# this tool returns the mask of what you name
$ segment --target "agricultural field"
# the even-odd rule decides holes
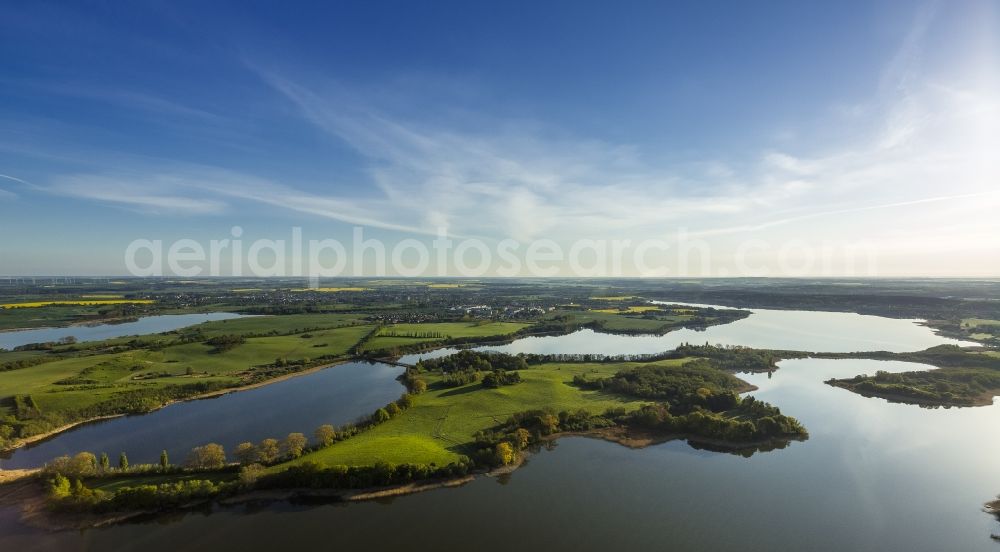
[[[90,321],[95,321],[103,318],[102,307],[89,305],[49,305],[29,308],[16,308],[0,309],[0,330],[26,329],[43,327],[66,326],[76,323],[84,323]],[[122,305],[128,308],[135,305]]]
[[[591,309],[591,312],[596,312],[610,314],[640,314],[648,312],[653,312],[662,310],[660,307],[651,305],[636,305],[620,308]]]
[[[318,288],[300,288],[294,289],[291,291],[302,292],[336,293],[347,292],[359,292],[368,291],[370,288],[356,287],[320,287]]]
[[[477,321],[469,322],[395,324],[386,326],[373,338],[364,344],[364,351],[392,350],[396,348],[443,341],[447,339],[458,339],[481,338],[510,335],[530,326],[526,323],[502,322]]]
[[[1000,327],[1000,320],[983,319],[973,318],[967,318],[962,320],[961,326],[964,328]]]
[[[967,338],[977,341],[984,342],[989,342],[995,340],[1000,339],[1000,320],[977,318],[964,318],[960,324],[960,328]]]
[[[40,301],[5,303],[0,304],[0,309],[37,308],[51,306],[67,306],[65,305],[82,306],[114,305],[123,304],[154,304],[155,300],[133,299],[77,299],[73,300],[62,300]]]
[[[347,313],[325,313],[321,314],[301,314],[277,316],[251,316],[235,319],[207,322],[188,329],[199,332],[207,337],[215,337],[221,335],[245,335],[274,333],[279,334],[299,333],[316,328],[322,328],[326,329],[366,323],[364,315]]]
[[[589,327],[601,332],[635,334],[661,334],[686,326],[702,326],[730,322],[748,315],[746,311],[693,311],[689,309],[673,309],[644,305],[636,305],[617,308],[582,310],[572,309],[558,310],[546,315],[545,320],[559,320]]]

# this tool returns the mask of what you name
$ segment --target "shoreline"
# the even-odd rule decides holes
[[[744,442],[735,442],[702,437],[696,435],[679,433],[669,433],[665,434],[643,429],[630,428],[626,426],[614,426],[610,427],[583,431],[563,432],[548,436],[544,440],[549,443],[564,437],[579,437],[603,440],[623,446],[630,449],[637,450],[677,440],[686,440],[689,446],[700,445],[715,447],[721,451],[731,451],[754,450],[778,443],[788,443],[805,440],[808,436],[802,436],[797,438],[789,437],[783,440],[775,439]]]
[[[4,328],[0,329],[0,334],[11,332],[16,332],[40,330],[50,330],[107,325],[115,325],[135,322],[145,318],[160,316],[177,316],[191,314],[201,314],[224,313],[239,314],[242,316],[259,316],[257,315],[244,315],[234,310],[211,310],[204,312],[160,312],[140,315],[136,316],[105,318],[90,320],[79,320],[63,325],[58,325],[54,326],[50,325],[33,327],[13,328]],[[166,332],[160,332],[147,335],[158,335]],[[85,343],[88,341],[84,341],[80,343]]]
[[[53,438],[64,432],[68,431],[79,426],[134,415],[143,415],[152,413],[175,404],[198,400],[216,398],[227,394],[250,390],[333,367],[357,359],[345,359],[283,375],[263,381],[240,386],[216,390],[180,399],[171,400],[146,412],[138,414],[129,414],[125,413],[96,417],[63,425],[46,432],[19,439],[4,449],[0,449],[0,454],[11,454],[23,447]]]
[[[65,325],[51,326],[52,325],[32,327],[0,329],[0,333],[29,331],[42,330],[50,330],[105,325],[112,325],[133,322],[146,317],[158,315],[153,315],[130,317],[118,317],[102,319],[76,321]]]
[[[522,451],[512,464],[469,473],[463,476],[437,480],[426,480],[385,487],[370,487],[358,489],[312,488],[300,488],[253,490],[220,498],[215,497],[194,501],[178,508],[97,513],[91,512],[54,512],[47,508],[41,482],[33,476],[41,472],[40,468],[25,470],[9,470],[18,473],[6,483],[0,478],[0,505],[10,501],[10,494],[21,494],[13,504],[21,508],[20,523],[49,531],[61,531],[94,529],[148,516],[155,516],[174,511],[185,512],[195,507],[213,503],[222,506],[233,506],[255,502],[284,502],[301,498],[325,499],[349,503],[386,499],[442,489],[458,488],[484,477],[497,477],[513,473],[524,465],[530,456],[537,453],[538,449]],[[636,450],[676,440],[687,440],[688,446],[703,445],[713,446],[723,451],[735,451],[755,449],[773,444],[776,440],[737,443],[682,434],[658,434],[652,431],[618,426],[593,430],[556,433],[543,438],[541,443],[551,443],[565,437],[577,437],[601,440]],[[1000,505],[998,501],[986,505],[987,509]],[[800,439],[786,439],[788,443]]]
[[[992,501],[985,504],[983,510],[987,513],[995,517],[996,517],[997,521],[1000,521],[1000,498]],[[993,540],[1000,541],[1000,533],[991,533],[990,536]]]
[[[180,399],[172,400],[141,414],[130,414],[126,413],[103,416],[73,422],[36,435],[20,438],[4,448],[0,449],[0,455],[11,454],[26,446],[41,442],[82,425],[89,424],[131,415],[141,415],[151,413],[176,403],[217,397],[232,393],[250,390],[328,368],[350,361],[382,362],[405,367],[409,366],[399,362],[400,357],[410,354],[420,354],[446,348],[469,349],[500,344],[508,344],[526,337],[541,337],[549,335],[566,335],[580,328],[563,332],[540,332],[536,334],[515,335],[511,334],[498,341],[485,340],[476,342],[453,344],[440,343],[418,352],[372,358],[357,355],[330,363],[256,383],[212,391]],[[757,387],[748,383],[748,387],[737,392],[742,393],[755,391]],[[65,326],[47,327],[52,329],[70,327],[87,323],[78,322]],[[12,329],[0,331],[20,331],[24,330]],[[26,328],[29,330],[42,328]],[[675,330],[670,330],[663,335]]]
[[[858,391],[853,385],[840,383],[836,379],[834,383],[824,382],[832,387],[836,387],[867,398],[879,398],[895,404],[905,404],[922,407],[943,408],[971,408],[989,406],[994,405],[994,398],[1000,395],[1000,390],[987,390],[971,398],[971,402],[964,402],[960,403],[954,402],[949,403],[924,400],[905,395],[885,393],[874,393]]]

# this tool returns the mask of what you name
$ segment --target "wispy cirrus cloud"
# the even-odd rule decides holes
[[[358,202],[313,194],[251,175],[210,166],[186,164],[166,164],[127,171],[111,171],[98,174],[77,174],[54,177],[50,184],[40,188],[47,193],[117,205],[134,210],[156,214],[209,215],[232,212],[234,203],[240,201],[253,202],[350,223],[403,231],[420,231],[416,228],[372,218],[372,213],[379,209],[378,202],[365,205]]]
[[[51,184],[43,188],[49,193],[63,196],[92,200],[121,206],[134,210],[157,214],[181,214],[192,215],[215,214],[223,212],[226,207],[225,203],[203,197],[192,189],[198,183],[175,175],[132,176],[134,177],[94,174],[82,174],[55,177]]]
[[[920,70],[920,53],[933,10],[921,11],[898,53],[889,61],[867,112],[883,114],[870,133],[842,146],[827,146],[825,154],[806,156],[776,149],[762,152],[756,164],[733,170],[724,160],[706,160],[700,173],[687,166],[663,166],[646,161],[657,156],[634,145],[547,136],[543,127],[493,121],[481,132],[461,131],[391,116],[338,84],[315,79],[309,84],[262,70],[262,77],[297,107],[305,120],[352,147],[369,161],[372,180],[367,186],[381,193],[394,216],[409,219],[413,225],[442,224],[464,233],[483,231],[496,235],[529,238],[543,234],[578,235],[582,231],[610,234],[675,225],[711,232],[724,220],[731,231],[758,232],[774,226],[804,222],[833,215],[946,203],[975,210],[997,199],[992,191],[1000,171],[993,151],[1000,147],[998,113],[1000,101],[991,88],[973,80],[955,82],[946,88]]]
[[[213,215],[236,212],[238,203],[250,202],[320,218],[417,234],[434,234],[442,227],[453,235],[501,238],[650,237],[685,228],[693,235],[709,237],[762,236],[778,231],[806,238],[865,236],[898,250],[902,242],[944,243],[943,234],[986,236],[1000,224],[983,213],[998,206],[996,187],[1000,174],[1000,88],[995,69],[980,68],[972,75],[943,77],[923,71],[921,50],[935,12],[924,10],[872,89],[872,97],[839,111],[834,124],[853,126],[864,120],[867,131],[854,133],[849,143],[833,143],[820,136],[797,142],[746,144],[743,151],[754,155],[717,156],[681,164],[644,144],[583,138],[539,121],[518,121],[477,113],[431,113],[418,96],[384,102],[378,94],[312,72],[294,74],[254,68],[285,109],[290,105],[298,118],[354,151],[365,168],[363,176],[304,182],[291,177],[262,177],[247,169],[227,169],[186,162],[147,162],[122,170],[118,168],[53,177],[43,187],[48,192],[156,213]],[[179,108],[144,96],[119,98],[137,108],[170,112]],[[227,124],[181,106],[176,114],[214,124]]]

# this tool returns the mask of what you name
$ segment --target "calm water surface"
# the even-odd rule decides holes
[[[631,549],[714,551],[828,550],[897,551],[997,551],[988,534],[1000,528],[980,507],[1000,490],[1000,474],[995,460],[1000,454],[1000,401],[986,408],[928,409],[865,398],[821,383],[826,379],[884,370],[903,371],[930,367],[897,362],[804,359],[783,361],[776,373],[741,376],[760,388],[752,394],[799,418],[810,431],[810,440],[748,458],[693,449],[679,441],[637,450],[579,437],[560,440],[554,450],[540,452],[508,479],[481,479],[458,489],[441,490],[377,503],[322,505],[288,504],[212,508],[207,512],[177,514],[146,522],[75,533],[46,534],[17,524],[15,511],[0,509],[0,543],[5,549],[34,550],[267,550],[322,546],[342,549],[507,550],[514,546],[553,551]],[[913,322],[831,313],[756,310],[749,319],[683,337],[674,334],[654,338],[610,336],[587,331],[557,337],[524,339],[499,349],[514,352],[602,353],[659,352],[684,341],[826,351],[916,350],[950,341]],[[267,416],[296,409],[304,393],[331,394],[330,382],[312,381],[296,391],[254,400],[226,415],[197,416],[203,425],[226,424],[230,414],[239,413],[245,432],[266,423]],[[207,432],[195,418],[166,424],[162,439],[177,431],[177,424]],[[230,400],[314,377],[306,376],[217,400]],[[380,380],[392,382],[386,401],[400,390],[387,366]],[[144,423],[120,432],[142,431],[147,421],[182,404],[137,419]],[[243,440],[226,436],[233,426],[221,426],[216,438],[227,443]],[[291,431],[324,423],[308,416]],[[372,409],[358,404],[351,417]]]
[[[657,353],[673,349],[682,343],[737,345],[760,348],[822,352],[888,351],[897,352],[916,351],[943,344],[977,345],[936,335],[930,328],[920,325],[920,321],[836,312],[749,309],[754,314],[735,322],[699,330],[682,329],[662,335],[625,336],[597,332],[587,329],[560,336],[529,337],[504,345],[482,348],[514,354],[521,353],[640,354]],[[453,353],[456,349],[440,349],[425,353],[405,355],[399,359],[406,363],[414,363],[421,358],[433,358]]]
[[[56,341],[65,337],[73,336],[79,341],[95,341],[126,336],[160,333],[210,321],[238,318],[244,316],[233,313],[210,313],[171,315],[159,315],[140,318],[136,321],[117,324],[101,324],[89,326],[77,326],[57,328],[44,328],[6,332],[0,332],[0,348],[11,350],[15,347],[32,343],[40,343]]]
[[[106,452],[114,459],[124,450],[133,464],[158,462],[161,450],[166,449],[174,462],[181,462],[192,448],[211,442],[223,444],[230,452],[239,442],[260,440],[267,437],[281,438],[292,432],[301,432],[310,437],[317,426],[328,423],[337,425],[353,421],[398,398],[405,389],[395,378],[403,372],[401,368],[379,363],[351,362],[253,389],[206,399],[176,403],[149,414],[123,417],[85,425],[33,446],[15,450],[9,458],[0,460],[0,468],[37,467],[57,456],[85,451]]]
[[[75,550],[102,549],[148,551],[244,549],[265,550],[326,546],[349,550],[411,549],[416,550],[510,550],[511,540],[496,535],[515,535],[520,546],[557,551],[642,549],[713,551],[813,550],[818,551],[997,551],[988,534],[999,529],[994,519],[980,511],[981,505],[1000,489],[1000,470],[994,469],[1000,441],[990,437],[1000,425],[1000,404],[973,409],[932,410],[865,398],[822,384],[822,379],[865,372],[912,369],[912,364],[858,360],[811,360],[785,361],[771,379],[764,375],[747,377],[762,388],[754,395],[775,403],[804,422],[812,437],[782,450],[756,454],[750,458],[695,450],[678,441],[634,451],[609,443],[581,438],[561,439],[554,451],[541,451],[507,480],[480,479],[464,487],[399,498],[388,502],[345,505],[299,505],[283,503],[269,506],[214,507],[210,513],[188,513],[151,521],[77,533],[46,534],[20,527],[11,513],[0,514],[0,543],[18,550]]]

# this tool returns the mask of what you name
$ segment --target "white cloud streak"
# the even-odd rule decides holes
[[[859,114],[883,114],[868,136],[809,156],[748,144],[746,148],[764,150],[749,168],[716,158],[684,166],[663,166],[656,154],[639,146],[568,137],[544,126],[481,118],[456,125],[421,122],[434,119],[430,113],[418,118],[397,116],[365,95],[318,78],[294,79],[280,73],[258,70],[262,78],[311,125],[354,149],[366,165],[368,178],[346,185],[280,182],[214,167],[180,164],[56,177],[44,188],[51,193],[99,201],[151,212],[213,215],[232,211],[235,202],[253,202],[338,221],[409,233],[434,234],[441,227],[453,235],[494,238],[655,238],[684,227],[697,237],[763,237],[778,227],[798,237],[825,238],[843,233],[869,237],[899,251],[903,242],[944,243],[943,228],[951,236],[1000,234],[997,217],[983,218],[983,212],[998,206],[997,186],[1000,174],[1000,84],[995,68],[983,68],[974,75],[942,81],[922,72],[922,47],[934,13],[925,9],[880,78],[877,96],[867,105],[843,112],[844,124],[854,124]],[[153,109],[175,109],[143,97],[125,99]],[[986,239],[981,244],[988,252],[998,241]]]

